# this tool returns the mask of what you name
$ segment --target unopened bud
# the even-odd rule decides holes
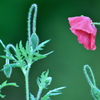
[[[39,41],[39,39],[36,33],[33,33],[31,36],[31,43],[33,51],[38,45]]]
[[[46,85],[50,85],[52,80],[52,77],[47,77],[46,81],[45,82]]]
[[[95,98],[93,99],[100,100],[100,90],[95,86],[94,85],[91,89],[92,96]]]

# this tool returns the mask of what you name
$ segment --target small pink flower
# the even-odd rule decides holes
[[[95,26],[94,25],[90,25],[92,24],[92,20],[88,17],[82,16],[78,16],[80,17],[72,17],[68,18],[70,26],[72,27],[70,29],[72,32],[73,33],[77,36],[79,43],[83,44],[86,49],[88,50],[92,49],[90,50],[95,50],[96,48],[95,43],[95,39],[97,30]]]

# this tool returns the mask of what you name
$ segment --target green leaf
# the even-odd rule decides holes
[[[16,60],[14,58],[10,56],[9,58],[9,56],[5,56],[1,55],[0,57],[11,60]]]
[[[47,56],[42,55],[41,56],[33,57],[33,60],[37,60],[45,58]]]
[[[0,97],[3,98],[6,96],[1,94],[1,89],[7,86],[11,86],[20,87],[15,83],[7,83],[7,81],[4,81],[0,86]]]
[[[41,85],[40,79],[41,78],[37,77],[37,81],[36,79],[38,87]]]
[[[61,87],[59,88],[58,88],[51,90],[45,95],[40,99],[43,100],[50,100],[50,96],[55,96],[56,95],[63,94],[59,91],[62,89],[67,88],[65,87]]]
[[[19,87],[16,83],[8,83],[4,86],[12,86]]]
[[[28,40],[26,43],[26,53],[30,55],[30,48]]]
[[[4,65],[4,68],[0,70],[5,72],[4,73],[8,79],[9,77],[10,79],[12,71],[12,67],[16,67],[21,66],[19,64],[15,63],[11,64],[8,64]]]
[[[44,88],[42,89],[46,88],[45,84],[47,83],[45,83],[49,73],[49,71],[48,69],[46,73],[46,71],[42,72],[40,79],[38,76],[37,81],[37,85],[42,88]]]
[[[7,47],[8,47],[8,45],[10,45],[12,47],[14,45],[10,44],[8,44],[6,47],[0,39],[0,42],[4,48],[5,53],[6,51],[6,56],[0,56],[1,57],[6,59],[15,60],[16,60],[12,55]]]
[[[40,99],[42,100],[47,100],[49,98],[50,94],[49,94],[45,95],[45,96]]]
[[[19,61],[23,60],[22,59],[21,53],[18,47],[18,44],[16,44],[16,56]]]
[[[41,47],[44,47],[46,43],[47,43],[51,40],[47,40],[38,45],[35,49],[35,51],[42,50],[44,49]]]
[[[8,48],[5,48],[4,52],[5,51],[6,52],[6,56],[2,55],[0,57],[11,60],[16,60],[10,52]]]
[[[28,59],[27,54],[23,46],[22,45],[22,41],[20,41],[19,45],[20,51],[21,51],[23,56],[24,56],[26,60]]]
[[[19,87],[16,83],[7,83],[7,81],[4,81],[0,86],[0,90],[4,87],[8,86],[12,86]]]
[[[0,91],[1,89],[1,88],[5,86],[7,82],[7,80],[3,82],[0,86]]]
[[[22,50],[21,44],[20,42],[20,49],[19,47],[18,49],[18,44],[16,44],[16,55],[15,55],[18,60],[14,62],[19,63],[20,66],[18,67],[21,67],[24,71],[25,67],[25,63],[26,64],[24,60],[25,60],[25,59],[22,54],[20,50],[21,47]]]
[[[33,52],[32,56],[31,54],[32,58],[31,56],[32,60],[38,61],[36,60],[42,59],[46,57],[50,54],[54,52],[52,50],[51,52],[44,54],[35,53]],[[34,56],[35,56],[35,57],[34,58]]]
[[[34,94],[33,96],[30,92],[30,96],[31,100],[35,100]]]
[[[1,71],[3,71],[4,68],[4,74],[5,74],[7,78],[10,78],[11,76],[12,71],[12,67],[5,68],[8,67],[4,65],[4,67]]]
[[[52,51],[43,55],[47,56],[55,51]]]
[[[0,93],[0,97],[3,98],[6,96],[1,94]]]
[[[4,65],[4,68],[0,70],[3,71],[10,68],[11,67],[18,67],[20,65],[16,63],[12,63],[14,64],[8,64]]]
[[[31,36],[31,43],[33,50],[38,46],[39,40],[39,39],[36,33],[33,33]]]
[[[54,89],[49,91],[47,94],[50,94],[50,96],[55,96],[56,95],[63,94],[59,91],[62,89],[67,88],[65,86],[63,87],[56,88]]]

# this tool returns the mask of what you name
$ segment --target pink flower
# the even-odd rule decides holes
[[[90,50],[95,50],[96,48],[95,43],[95,39],[97,30],[95,26],[94,25],[90,25],[92,24],[92,20],[88,17],[83,16],[80,16],[76,17],[72,17],[68,18],[70,26],[72,27],[70,29],[72,32],[73,33],[77,36],[79,43],[83,44],[86,49],[88,50],[92,49]]]

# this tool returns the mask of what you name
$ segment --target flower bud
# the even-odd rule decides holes
[[[9,67],[8,68],[4,70],[4,73],[8,79],[9,77],[10,79],[12,71],[12,67],[11,66],[10,68],[8,64],[6,64],[5,63],[4,68]]]
[[[47,77],[45,83],[46,85],[50,85],[52,80],[52,77]]]
[[[39,39],[36,33],[33,33],[31,36],[31,43],[33,51],[38,45],[39,41]]]
[[[100,90],[95,86],[94,85],[91,89],[92,96],[95,98],[93,99],[100,100]]]

